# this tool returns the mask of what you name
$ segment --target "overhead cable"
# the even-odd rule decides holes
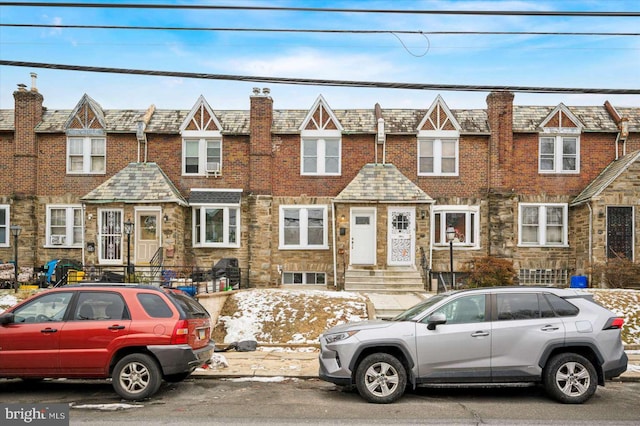
[[[39,28],[72,29],[102,29],[125,30],[152,30],[175,31],[202,31],[225,32],[262,32],[285,33],[314,33],[389,34],[434,35],[543,35],[566,36],[640,36],[640,32],[564,32],[542,31],[433,31],[411,30],[355,30],[333,29],[284,29],[262,28],[240,28],[218,27],[186,27],[164,26],[133,26],[111,25],[86,25],[64,24],[38,24],[16,23],[0,23],[0,27]]]
[[[640,17],[640,12],[602,11],[509,11],[487,10],[428,10],[376,9],[326,8],[298,7],[252,6],[209,5],[197,4],[150,4],[128,3],[100,3],[78,2],[62,2],[58,3],[44,2],[15,2],[1,1],[0,6],[36,7],[58,7],[91,8],[134,9],[166,9],[229,10],[268,11],[318,12],[325,13],[367,13],[400,14],[461,15],[508,16],[562,16],[585,17]]]
[[[461,91],[479,92],[502,91],[537,93],[559,93],[592,94],[639,95],[640,89],[573,88],[516,86],[490,85],[459,85],[416,83],[357,81],[295,78],[231,75],[187,72],[130,69],[60,64],[17,61],[0,60],[0,65],[10,66],[91,72],[136,75],[174,77],[214,80],[239,81],[259,83],[318,86],[374,88],[424,90]]]

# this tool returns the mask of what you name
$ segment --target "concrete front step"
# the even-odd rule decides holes
[[[422,277],[418,271],[412,268],[392,268],[385,270],[375,270],[353,269],[346,271],[345,276],[345,290],[350,291],[377,291],[392,292],[397,291],[401,292],[424,291],[424,283]]]

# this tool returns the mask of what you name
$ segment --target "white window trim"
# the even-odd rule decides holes
[[[107,155],[106,136],[83,136],[79,135],[77,136],[67,136],[66,155],[66,173],[73,175],[83,175],[87,174],[98,175],[106,175],[107,159]],[[101,139],[104,144],[104,153],[102,156],[104,159],[104,170],[100,171],[91,171],[91,143],[92,139]],[[70,148],[71,139],[83,139],[83,150],[82,154],[83,158],[83,171],[71,171]]]
[[[518,247],[559,247],[564,248],[569,247],[568,242],[568,204],[564,203],[519,203],[518,208]],[[560,243],[546,243],[546,207],[563,207],[562,242]],[[541,223],[538,223],[539,235],[539,243],[526,243],[522,242],[523,229],[523,207],[538,207],[539,211],[538,217]]]
[[[0,247],[9,247],[10,245],[11,235],[10,228],[11,224],[10,215],[10,205],[6,204],[0,204],[0,209],[5,211],[6,224],[0,226],[6,227],[6,229],[5,236],[6,240],[7,241],[3,242],[0,241]]]
[[[279,208],[279,250],[324,250],[329,248],[328,241],[328,209],[326,205],[281,205]],[[300,237],[301,241],[308,241],[308,219],[307,209],[322,209],[323,213],[323,244],[319,245],[310,245],[306,244],[292,245],[285,245],[284,224],[284,210],[297,209],[301,211],[300,218]],[[302,225],[304,219],[305,226]]]
[[[203,176],[207,175],[207,141],[219,142],[220,146],[220,152],[219,171],[222,172],[223,160],[223,139],[221,133],[218,131],[183,131],[181,137],[182,135],[182,175],[187,176]],[[198,173],[186,173],[186,141],[194,141],[198,140]]]
[[[236,204],[215,204],[199,203],[197,204],[191,204],[192,210],[192,243],[193,247],[202,248],[208,247],[229,248],[240,248],[240,230],[241,212],[240,205]],[[206,242],[206,228],[205,224],[206,220],[206,209],[223,209],[223,242]],[[236,210],[236,243],[229,243],[229,212],[231,209]],[[200,211],[200,243],[195,243],[198,239],[196,227],[196,216],[198,208]]]
[[[342,156],[342,133],[338,130],[306,130],[301,132],[300,153],[300,174],[304,176],[341,176]],[[325,172],[326,147],[326,140],[338,140],[338,172]],[[317,160],[316,166],[317,172],[304,172],[304,147],[305,141],[313,141],[318,142],[317,147],[317,152],[316,156]]]
[[[418,176],[459,176],[459,132],[455,131],[440,131],[420,131],[417,140],[417,157],[416,162]],[[441,168],[442,162],[442,140],[455,140],[455,171],[450,173],[448,172],[442,172]],[[434,162],[434,172],[420,172],[420,158],[421,160],[420,146],[422,141],[434,141],[434,150],[433,154]]]
[[[66,249],[71,248],[82,248],[83,244],[83,241],[76,242],[72,244],[68,242],[73,241],[73,213],[76,209],[80,210],[81,214],[83,213],[82,206],[78,204],[51,204],[46,206],[46,221],[45,242],[44,247],[47,248],[58,249],[62,248]],[[65,238],[66,242],[63,244],[51,244],[51,209],[65,209]],[[84,239],[84,228],[81,233],[82,237],[81,239]],[[84,227],[82,223],[80,227]]]
[[[481,248],[480,215],[480,206],[442,205],[436,205],[438,206],[433,206],[431,214],[431,223],[435,224],[435,218],[436,214],[446,215],[446,213],[465,213],[465,222],[466,229],[471,229],[471,214],[474,215],[473,222],[474,220],[473,226],[475,233],[474,237],[475,243],[457,242],[459,243],[454,242],[453,246],[457,248],[462,248],[477,249]],[[445,220],[441,220],[440,229],[435,229],[435,225],[433,225],[431,239],[434,249],[443,249],[449,247],[449,243],[446,239],[446,232],[447,224]],[[435,238],[436,232],[441,232],[441,243],[435,243]]]
[[[539,174],[580,174],[580,140],[579,133],[564,132],[560,134],[552,134],[543,132],[539,134],[538,157],[538,168]],[[564,138],[576,138],[576,170],[562,170],[563,160],[563,153],[562,151]],[[541,166],[542,164],[541,147],[543,138],[554,138],[554,166],[553,170],[543,170]]]

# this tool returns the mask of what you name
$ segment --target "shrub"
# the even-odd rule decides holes
[[[485,287],[506,286],[513,285],[516,274],[512,261],[505,259],[489,256],[466,262],[463,269],[467,276],[465,281],[468,287]]]
[[[592,272],[592,278],[596,287],[600,285],[609,288],[640,288],[640,265],[634,263],[630,260],[623,257],[616,257],[608,259],[606,263],[601,263],[594,265]]]

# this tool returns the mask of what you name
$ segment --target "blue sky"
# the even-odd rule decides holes
[[[334,34],[179,31],[103,30],[0,27],[0,59],[6,60],[134,69],[300,78],[464,85],[507,85],[547,87],[640,89],[640,36],[451,35],[398,35],[402,42],[390,34]],[[13,93],[18,83],[30,84],[29,72],[38,73],[37,85],[49,109],[72,109],[86,92],[106,109],[143,109],[154,103],[160,109],[190,109],[202,94],[214,109],[248,109],[252,87],[270,87],[275,108],[307,109],[321,93],[332,108],[372,108],[377,101],[384,108],[428,108],[439,93],[451,108],[485,108],[487,92],[459,92],[328,87],[203,80],[169,77],[115,75],[85,72],[0,66],[0,109],[13,108]],[[0,23],[54,24],[305,29],[456,31],[640,32],[640,18],[432,15],[410,14],[364,14],[264,11],[117,9],[0,6]],[[410,9],[565,11],[640,11],[638,0],[581,1],[577,0],[465,1],[400,0],[394,1],[320,1],[286,0],[186,1],[152,0],[145,3],[378,9]],[[618,106],[640,106],[640,95],[515,94],[516,105],[602,105],[606,99]],[[110,3],[144,3],[140,0],[117,0]]]

